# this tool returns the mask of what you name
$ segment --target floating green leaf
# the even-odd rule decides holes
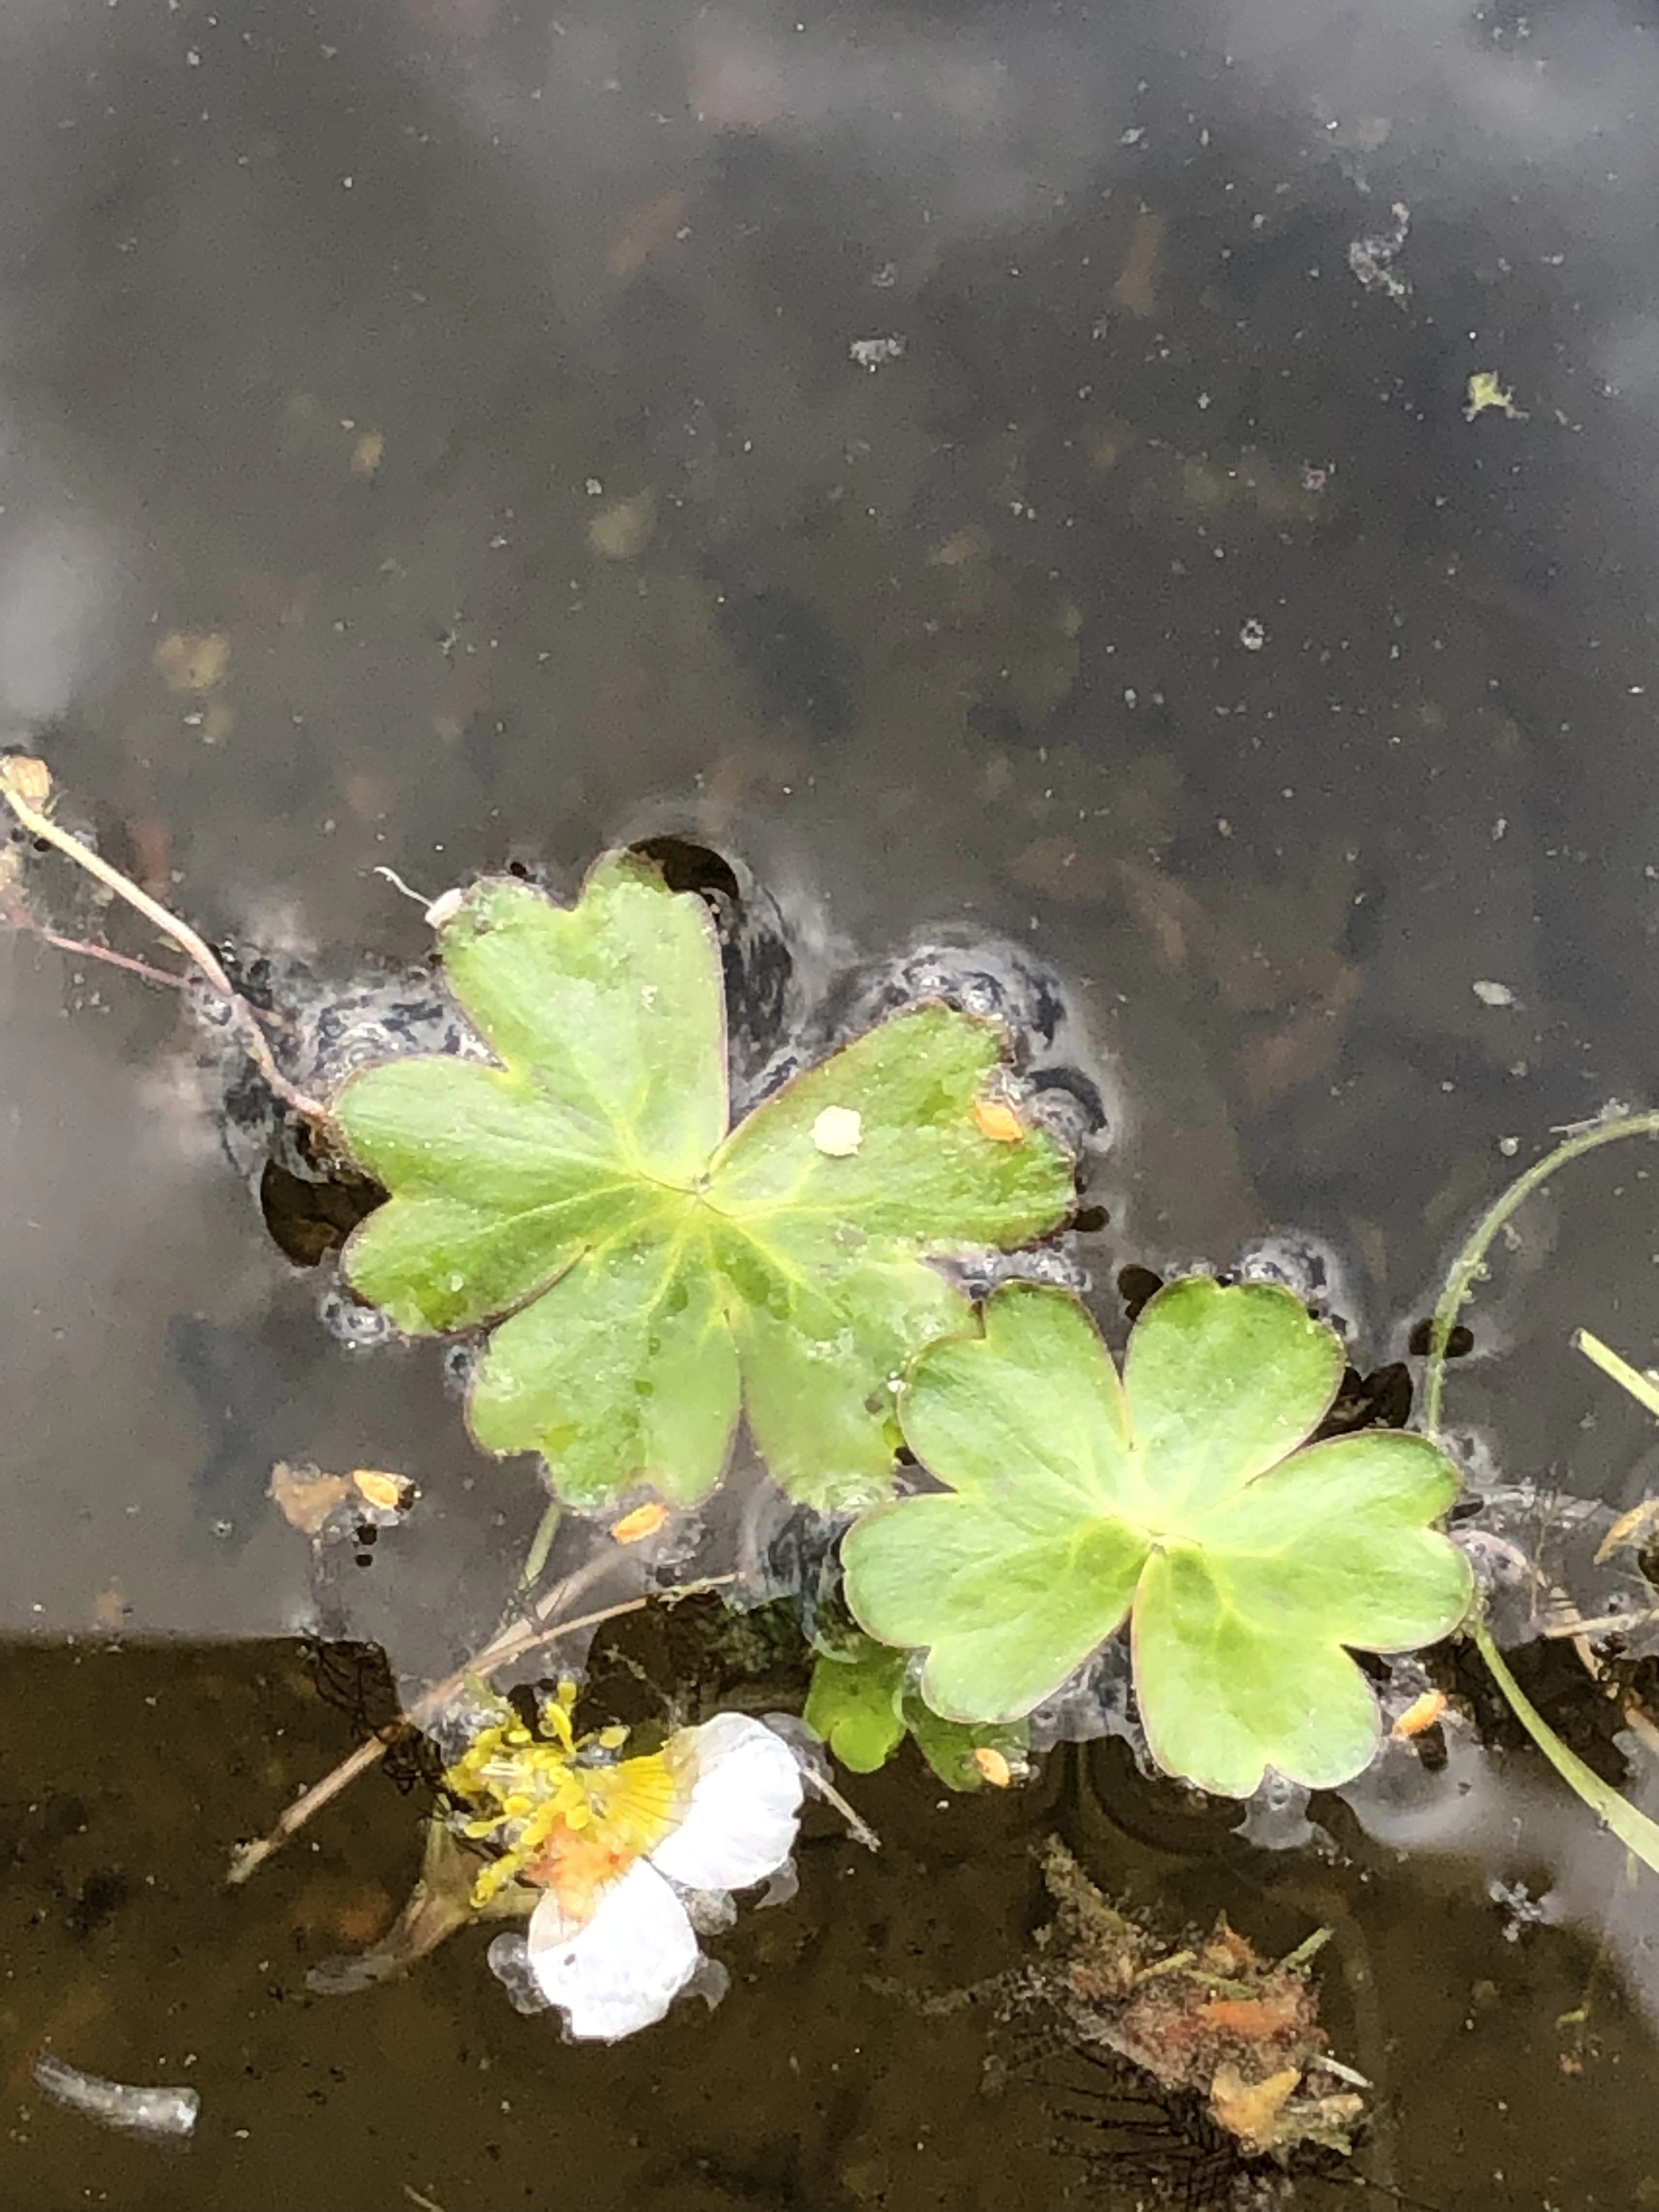
[[[441,932],[448,987],[498,1064],[438,1055],[398,1059],[353,1077],[334,1108],[355,1158],[392,1194],[347,1244],[347,1278],[406,1332],[433,1334],[496,1323],[473,1381],[469,1418],[485,1449],[541,1451],[564,1498],[592,1507],[646,1481],[679,1502],[704,1495],[722,1472],[741,1403],[773,1474],[794,1496],[819,1505],[867,1503],[891,1478],[896,1379],[922,1345],[964,1324],[967,1300],[925,1257],[976,1245],[1014,1246],[1054,1226],[1072,1200],[1070,1166],[1057,1142],[1035,1127],[1013,1144],[985,1134],[972,1110],[1001,1061],[1005,1039],[995,1026],[933,1005],[899,1014],[793,1080],[729,1134],[720,956],[703,905],[625,856],[600,862],[571,908],[513,880],[476,885]]]
[[[941,1717],[932,1711],[908,1682],[911,1656],[855,1632],[817,1659],[803,1717],[849,1771],[868,1774],[884,1766],[908,1733],[937,1777],[952,1789],[971,1790],[983,1787],[988,1776],[974,1755],[984,1749],[1011,1761],[1024,1757],[1030,1735],[1023,1722],[967,1724]]]
[[[1329,1407],[1343,1369],[1340,1342],[1282,1288],[1193,1279],[1172,1284],[1151,1300],[1131,1336],[1122,1381],[1083,1308],[1060,1291],[1009,1285],[988,1305],[982,1334],[936,1344],[919,1358],[900,1405],[904,1435],[922,1463],[951,1489],[879,1505],[853,1528],[842,1546],[847,1601],[862,1626],[888,1644],[929,1648],[921,1688],[936,1712],[967,1723],[1018,1717],[1043,1700],[1131,1614],[1136,1694],[1152,1751],[1164,1768],[1218,1794],[1250,1795],[1268,1766],[1309,1785],[1333,1785],[1364,1769],[1379,1741],[1376,1702],[1349,1650],[1413,1649],[1449,1633],[1467,1610],[1471,1583],[1463,1555],[1431,1525],[1456,1494],[1455,1470],[1423,1437],[1375,1431],[1301,1448]]]

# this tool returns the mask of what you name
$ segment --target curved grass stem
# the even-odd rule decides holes
[[[1518,1210],[1563,1167],[1608,1144],[1637,1136],[1659,1136],[1659,1109],[1601,1121],[1575,1133],[1514,1180],[1481,1218],[1454,1261],[1432,1319],[1424,1389],[1425,1425],[1431,1436],[1439,1432],[1447,1361],[1447,1346],[1452,1329],[1480,1273],[1493,1242]]]
[[[1659,1110],[1651,1109],[1599,1121],[1573,1133],[1514,1181],[1484,1214],[1454,1260],[1432,1320],[1424,1390],[1425,1427],[1432,1437],[1440,1436],[1449,1338],[1497,1237],[1522,1206],[1563,1167],[1609,1144],[1638,1136],[1659,1137]],[[1659,1873],[1659,1825],[1598,1777],[1559,1736],[1524,1693],[1495,1645],[1478,1599],[1465,1626],[1498,1689],[1530,1737],[1561,1778],[1646,1867]],[[1576,1330],[1571,1341],[1649,1410],[1659,1416],[1659,1390],[1587,1330]]]
[[[642,1609],[650,1600],[641,1596],[560,1622],[532,1636],[523,1623],[515,1624],[515,1634],[500,1638],[465,1668],[435,1685],[416,1700],[405,1715],[368,1739],[290,1804],[264,1836],[236,1847],[226,1880],[234,1886],[245,1881],[330,1802],[381,1759],[392,1746],[433,1722],[470,1679],[484,1679],[509,1661],[559,1637],[595,1626]]]

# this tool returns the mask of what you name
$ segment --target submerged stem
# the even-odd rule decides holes
[[[562,1510],[556,1498],[550,1501],[540,1518],[527,1553],[523,1574],[523,1582],[526,1590],[533,1590],[544,1569],[562,1519]]]
[[[561,1636],[598,1626],[643,1608],[650,1599],[643,1595],[559,1623],[535,1636],[502,1636],[465,1667],[428,1690],[403,1717],[363,1742],[290,1804],[264,1836],[235,1849],[227,1879],[234,1886],[246,1881],[329,1802],[383,1758],[392,1745],[431,1723],[471,1678],[485,1679],[509,1660]],[[515,1625],[515,1633],[525,1629],[522,1623]]]

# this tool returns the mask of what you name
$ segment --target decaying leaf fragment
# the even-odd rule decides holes
[[[0,783],[33,806],[45,807],[52,795],[52,776],[46,763],[36,757],[18,754],[12,754],[6,757],[0,769]]]
[[[1146,2073],[1164,2091],[1194,2095],[1246,2155],[1284,2157],[1304,2144],[1347,2153],[1364,2107],[1352,2074],[1328,2059],[1327,2039],[1317,2021],[1318,1992],[1306,1966],[1310,1947],[1279,1963],[1267,1962],[1222,1917],[1209,1937],[1180,1948],[1168,1945],[1109,1904],[1061,1843],[1051,1838],[1042,1855],[1042,1870],[1057,1915],[1037,1939],[1045,1956],[1037,1978],[1042,1996],[1058,2011],[1079,2048],[1109,2051]]]
[[[483,1863],[477,1851],[465,1845],[435,1814],[427,1821],[422,1870],[409,1899],[389,1930],[362,1953],[325,1959],[308,1970],[307,1986],[321,1996],[349,1994],[401,1976],[459,1928],[481,1919],[525,1917],[533,1909],[536,1893],[515,1883],[504,1886],[481,1903],[474,1897],[477,1878]]]
[[[334,1474],[279,1462],[273,1467],[267,1493],[292,1528],[319,1542],[350,1536],[360,1526],[387,1527],[396,1525],[416,1500],[416,1486],[401,1475],[375,1469],[356,1469],[346,1474]]]

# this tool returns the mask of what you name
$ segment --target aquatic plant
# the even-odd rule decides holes
[[[920,1670],[910,1652],[884,1644],[856,1630],[828,1640],[820,1628],[817,1654],[802,1717],[807,1725],[851,1773],[868,1773],[881,1768],[908,1735],[935,1774],[951,1789],[972,1790],[984,1785],[1004,1786],[1024,1769],[1030,1731],[1023,1721],[965,1723],[941,1717],[924,1701],[915,1681]]]
[[[888,1644],[928,1648],[919,1686],[934,1711],[963,1723],[1015,1720],[1042,1702],[1129,1618],[1137,1702],[1152,1753],[1165,1770],[1218,1794],[1249,1796],[1269,1768],[1310,1786],[1346,1781],[1369,1764],[1381,1736],[1376,1698],[1351,1650],[1399,1651],[1431,1643],[1455,1628],[1469,1604],[1470,1571],[1461,1553],[1432,1525],[1456,1496],[1457,1476],[1443,1453],[1425,1437],[1383,1430],[1307,1444],[1334,1400],[1345,1364],[1340,1340],[1279,1285],[1189,1278],[1160,1290],[1135,1323],[1121,1377],[1082,1305],[1065,1294],[1027,1285],[1007,1285],[988,1304],[981,1332],[933,1346],[918,1358],[900,1402],[903,1434],[920,1462],[950,1489],[878,1505],[851,1529],[842,1546],[848,1602],[863,1627]]]
[[[1659,1110],[1634,1113],[1615,1105],[1592,1121],[1568,1132],[1560,1144],[1522,1170],[1484,1212],[1454,1258],[1431,1325],[1424,1393],[1425,1423],[1432,1434],[1441,1425],[1450,1340],[1460,1315],[1486,1275],[1490,1252],[1520,1209],[1563,1168],[1610,1144],[1638,1137],[1659,1138]],[[1477,1600],[1466,1626],[1501,1693],[1532,1740],[1561,1778],[1643,1863],[1659,1874],[1659,1825],[1589,1767],[1564,1741],[1524,1693],[1498,1647],[1485,1617],[1484,1601]],[[1587,1330],[1574,1332],[1574,1345],[1648,1411],[1659,1418],[1659,1388],[1651,1377],[1640,1374]]]
[[[577,1687],[568,1682],[542,1703],[542,1733],[533,1734],[510,1706],[498,1701],[444,1780],[453,1799],[470,1809],[464,1832],[495,1849],[475,1881],[472,1905],[483,1911],[516,1882],[533,1894],[527,1939],[499,1938],[491,1960],[505,1978],[562,2011],[575,2039],[618,2040],[661,2019],[698,1970],[698,1937],[686,1902],[760,1884],[786,1868],[795,1842],[803,1790],[801,1771],[788,1745],[759,1720],[730,1711],[674,1734],[658,1750],[620,1757],[629,1731],[609,1727],[577,1738],[571,1718]]]
[[[349,1241],[344,1269],[355,1289],[412,1334],[492,1327],[469,1394],[473,1436],[489,1451],[540,1451],[559,1496],[589,1508],[646,1484],[679,1503],[702,1498],[722,1474],[741,1405],[768,1468],[793,1497],[817,1506],[866,1503],[888,1488],[897,1438],[891,1404],[901,1371],[924,1344],[964,1325],[968,1298],[929,1259],[975,1245],[1015,1246],[1057,1225],[1073,1200],[1070,1160],[1053,1136],[1024,1121],[998,1087],[1007,1040],[995,1025],[933,1004],[896,1015],[788,1083],[729,1134],[721,967],[705,908],[626,855],[601,861],[568,908],[515,880],[484,880],[452,904],[440,927],[444,978],[497,1065],[434,1054],[394,1060],[353,1077],[331,1109],[356,1161],[392,1194]]]
[[[244,999],[205,940],[56,822],[43,763],[0,759],[0,796],[22,826],[125,899],[188,957],[197,981],[49,931],[27,906],[18,847],[0,848],[0,916],[49,940],[210,1001],[319,1161],[336,1158],[390,1194],[351,1234],[342,1264],[350,1286],[410,1335],[479,1334],[468,1415],[484,1449],[540,1453],[557,1499],[626,1510],[550,1589],[538,1541],[515,1615],[465,1668],[413,1700],[405,1726],[467,1735],[450,1762],[421,1878],[394,1929],[358,1960],[314,1971],[313,1986],[345,1990],[398,1970],[465,1922],[527,1917],[529,1937],[497,1936],[491,1958],[521,2002],[558,2007],[574,2036],[617,2037],[658,2019],[700,1970],[696,1926],[723,1893],[780,1870],[795,1838],[804,1771],[780,1735],[731,1711],[636,1751],[618,1727],[575,1735],[568,1687],[544,1701],[534,1729],[483,1685],[617,1616],[732,1580],[728,1574],[579,1610],[585,1591],[720,1484],[743,1415],[770,1473],[799,1507],[857,1515],[838,1547],[849,1626],[817,1599],[801,1608],[816,1656],[805,1721],[854,1772],[880,1765],[907,1735],[953,1787],[1006,1784],[1024,1770],[1028,1717],[1128,1623],[1136,1707],[1153,1756],[1166,1771],[1220,1795],[1249,1796],[1270,1771],[1305,1785],[1339,1784],[1370,1762],[1382,1733],[1375,1695],[1352,1654],[1416,1649],[1465,1625],[1522,1720],[1563,1775],[1649,1864],[1659,1867],[1659,1831],[1574,1759],[1516,1686],[1475,1604],[1466,1557],[1437,1525],[1458,1487],[1436,1430],[1454,1323],[1498,1231],[1557,1166],[1619,1136],[1659,1133],[1654,1114],[1578,1133],[1498,1199],[1456,1260],[1431,1335],[1425,1436],[1375,1428],[1314,1441],[1343,1385],[1344,1351],[1334,1333],[1278,1285],[1187,1278],[1158,1289],[1136,1318],[1121,1375],[1078,1298],[1016,1280],[975,1309],[965,1285],[985,1256],[1048,1235],[1074,1204],[1072,1157],[1034,1115],[1000,1026],[939,1003],[911,1004],[784,1084],[731,1128],[721,961],[708,909],[634,855],[604,858],[568,906],[517,881],[486,879],[431,908],[444,981],[471,1028],[448,1052],[384,1059],[319,1098],[278,1062],[283,1024]],[[1352,2100],[1317,2081],[1318,2051],[1297,2044],[1267,2075],[1211,2068],[1203,2085],[1218,2122],[1257,2150],[1344,2139]],[[394,1522],[409,1503],[396,1476],[293,1477],[277,1498],[313,1542],[381,1484]],[[238,1864],[239,1879],[380,1753],[385,1732],[294,1805]],[[1199,1960],[1191,1994],[1202,2008],[1223,1979],[1301,1973],[1225,1947]],[[800,1516],[821,1563],[834,1589],[836,1524]],[[1598,1362],[1657,1411],[1656,1389],[1591,1340]],[[1123,2021],[1091,2011],[1077,2034],[1121,2047]],[[1300,2033],[1310,2018],[1298,1983],[1272,2016]],[[891,1495],[902,1452],[921,1468]]]

